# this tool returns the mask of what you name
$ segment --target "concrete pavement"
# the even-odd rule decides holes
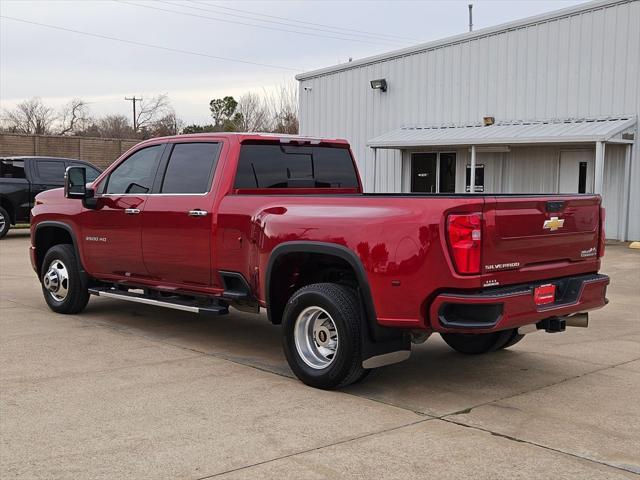
[[[608,307],[592,314],[591,327],[558,334],[533,334],[511,349],[482,357],[465,357],[450,350],[436,335],[415,349],[409,361],[386,368],[364,382],[340,392],[325,392],[308,388],[293,378],[281,352],[279,328],[269,325],[265,318],[236,312],[218,319],[203,319],[190,314],[94,297],[84,313],[74,316],[56,315],[47,309],[27,256],[28,231],[12,231],[0,244],[0,478],[10,478],[404,478],[640,478],[640,252],[616,245],[608,247],[603,271],[612,276]]]

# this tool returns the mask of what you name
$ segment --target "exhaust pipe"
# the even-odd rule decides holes
[[[583,313],[579,313],[566,317],[566,327],[575,327],[588,328],[589,318],[587,311]]]
[[[518,334],[520,335],[524,335],[537,332],[538,330],[537,324],[530,324],[518,328]]]

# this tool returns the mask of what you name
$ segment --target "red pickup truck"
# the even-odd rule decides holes
[[[139,143],[88,185],[82,167],[68,167],[64,187],[39,194],[32,212],[30,256],[49,308],[60,313],[82,312],[91,294],[211,315],[227,314],[229,306],[257,313],[264,307],[272,324],[282,324],[284,353],[293,372],[305,383],[322,389],[344,386],[364,378],[374,368],[408,358],[412,342],[419,342],[435,331],[454,349],[465,354],[479,354],[509,347],[532,331],[560,332],[568,326],[586,326],[586,311],[605,306],[608,277],[598,273],[604,249],[603,210],[598,195],[365,194],[348,143],[344,140],[256,134],[205,134],[158,138]]]

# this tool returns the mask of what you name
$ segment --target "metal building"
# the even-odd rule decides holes
[[[306,135],[347,138],[352,144],[368,191],[401,192],[460,192],[471,191],[516,193],[601,192],[607,212],[606,223],[607,237],[622,240],[640,240],[640,149],[638,137],[638,116],[640,112],[640,0],[608,0],[591,2],[563,10],[298,75],[300,86],[300,132]]]

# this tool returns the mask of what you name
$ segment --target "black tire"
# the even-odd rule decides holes
[[[79,264],[73,246],[68,244],[59,244],[50,248],[45,255],[40,276],[42,289],[45,300],[51,310],[58,313],[67,314],[73,314],[81,312],[86,306],[89,299],[89,295],[86,281],[80,271]],[[53,292],[44,285],[50,282],[45,277],[49,271],[52,264],[56,272],[67,271],[67,276],[66,283],[64,279],[58,284],[67,289],[64,298],[55,298],[56,294],[62,291]],[[64,271],[60,266],[64,267]]]
[[[8,232],[11,226],[11,219],[7,210],[0,206],[0,239],[4,237]]]
[[[362,315],[360,303],[356,292],[346,286],[330,283],[319,283],[306,286],[296,291],[288,301],[283,314],[283,347],[288,364],[298,379],[307,385],[322,389],[332,389],[347,386],[363,379],[371,371],[362,367],[361,348],[361,327]],[[328,366],[312,368],[302,357],[296,345],[296,324],[301,313],[311,307],[318,307],[326,312],[335,325],[338,340],[335,352]]]
[[[453,349],[460,353],[474,355],[492,352],[513,345],[522,339],[513,337],[523,337],[518,335],[516,330],[505,330],[497,332],[478,334],[463,334],[441,333],[443,340]]]
[[[498,349],[505,349],[510,347],[516,344],[521,341],[524,337],[526,335],[522,335],[517,333],[517,329],[513,329],[510,337],[506,340],[505,344],[499,347]]]

